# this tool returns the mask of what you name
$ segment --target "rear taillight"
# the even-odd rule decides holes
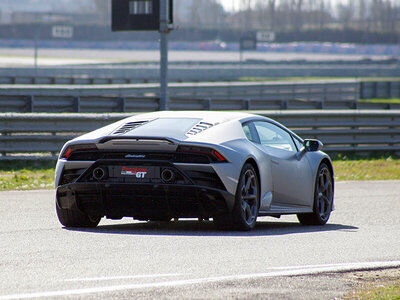
[[[78,144],[74,145],[71,145],[66,148],[60,157],[63,158],[68,159],[74,152],[81,151],[86,151],[97,150],[97,147],[93,144]]]
[[[210,148],[205,147],[189,146],[179,146],[177,150],[177,152],[199,154],[208,156],[211,162],[215,162],[220,163],[227,162],[227,160],[222,154],[215,150]]]

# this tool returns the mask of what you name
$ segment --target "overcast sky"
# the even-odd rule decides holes
[[[242,1],[243,0],[218,0],[225,8],[226,10],[231,11],[233,7],[236,10],[238,10]],[[330,0],[331,3],[346,2],[349,0]],[[257,1],[252,1],[255,2]]]

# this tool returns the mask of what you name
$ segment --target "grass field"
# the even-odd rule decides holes
[[[400,285],[392,285],[390,286],[382,287],[370,289],[366,289],[359,292],[355,294],[348,298],[348,299],[369,300],[376,300],[380,299],[385,300],[399,300],[400,298]]]
[[[0,161],[0,191],[15,190],[50,189],[54,187],[54,174],[55,162],[49,161],[28,161],[24,162],[6,161]],[[336,181],[357,180],[400,180],[400,157],[385,156],[360,158],[361,157],[336,156],[333,161]]]
[[[47,161],[18,161],[20,162],[12,161],[0,161],[0,191],[15,190],[49,189],[54,187],[54,176],[55,162]]]
[[[400,104],[400,98],[393,98],[391,99],[360,99],[359,102],[372,103],[385,103]]]

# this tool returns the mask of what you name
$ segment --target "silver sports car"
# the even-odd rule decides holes
[[[140,220],[168,221],[174,218],[187,218],[212,219],[219,229],[250,230],[255,226],[258,215],[277,217],[288,214],[296,214],[301,224],[310,225],[322,225],[327,222],[333,209],[334,191],[333,167],[329,156],[321,151],[322,143],[316,140],[304,140],[277,122],[262,116],[236,112],[183,111],[177,112],[168,111],[136,115],[81,136],[66,143],[60,154],[56,169],[56,209],[59,220],[65,227],[96,227],[103,216],[114,220],[129,217]]]

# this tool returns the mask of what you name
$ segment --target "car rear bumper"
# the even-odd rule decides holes
[[[125,217],[131,217],[142,220],[153,219],[165,217],[175,218],[180,217],[198,217],[209,218],[222,213],[230,212],[233,208],[235,196],[225,191],[201,186],[180,184],[110,183],[72,183],[57,187],[56,199],[57,204],[60,208],[67,209],[77,209],[91,216],[106,216],[107,218],[118,219]]]

